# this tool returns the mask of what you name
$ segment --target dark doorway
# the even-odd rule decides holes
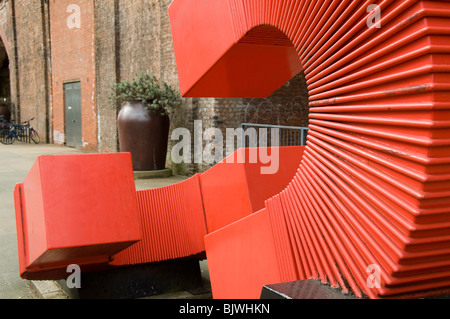
[[[4,44],[0,39],[0,115],[3,115],[5,120],[10,121],[12,120],[12,113],[13,113],[11,101],[10,80],[9,60]]]

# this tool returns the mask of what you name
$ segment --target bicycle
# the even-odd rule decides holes
[[[21,125],[14,124],[4,123],[0,134],[0,141],[2,144],[9,145],[13,144],[17,140],[22,141],[26,141],[28,137],[36,144],[40,144],[40,138],[38,134],[31,125],[30,122],[36,118],[32,118],[31,120],[23,122],[23,124]]]
[[[40,138],[38,133],[34,129],[31,125],[30,122],[34,120],[36,118],[33,118],[29,120],[22,123],[26,125],[22,125],[20,129],[21,129],[22,137],[26,139],[27,137],[31,138],[31,139],[35,144],[39,144],[40,142]]]
[[[0,141],[2,144],[9,145],[13,144],[18,138],[19,135],[17,131],[17,125],[7,124],[7,128],[6,129],[4,125],[1,134],[1,139]]]

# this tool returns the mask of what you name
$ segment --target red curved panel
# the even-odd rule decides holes
[[[180,183],[160,188],[137,191],[138,212],[142,230],[142,239],[132,246],[115,255],[110,265],[115,266],[132,265],[150,263],[176,259],[195,255],[205,251],[203,238],[206,234],[206,231],[199,174]]]
[[[220,229],[264,208],[264,203],[266,199],[276,194],[287,186],[295,173],[303,155],[304,146],[297,147],[280,147],[276,148],[277,157],[273,152],[273,158],[277,160],[277,172],[273,174],[262,174],[261,170],[268,165],[263,163],[260,158],[251,163],[250,156],[268,152],[263,148],[240,149],[204,173],[200,175],[200,180],[205,217],[208,234]]]
[[[205,251],[204,239],[206,235],[248,216],[263,208],[265,199],[277,193],[287,185],[299,164],[304,147],[280,147],[277,151],[279,155],[279,169],[277,173],[272,175],[262,175],[259,170],[266,165],[258,161],[252,164],[248,160],[252,151],[248,149],[241,149],[229,156],[233,158],[233,163],[222,161],[205,173],[196,175],[180,183],[160,188],[137,191],[137,205],[143,239],[130,247],[113,256],[112,266],[135,265],[176,259],[196,255]],[[270,184],[262,189],[262,184]]]
[[[448,292],[450,281],[450,134],[450,3],[446,1],[378,1],[381,17],[381,27],[368,26],[372,13],[367,10],[372,1],[252,0],[208,0],[193,6],[190,0],[175,0],[169,9],[181,87],[184,96],[219,96],[223,97],[264,96],[278,88],[277,83],[289,80],[293,72],[298,70],[290,54],[272,54],[278,64],[265,65],[256,55],[268,53],[261,46],[288,48],[286,38],[290,41],[306,77],[310,96],[310,134],[302,162],[290,185],[281,193],[267,201],[266,210],[270,218],[280,275],[285,280],[316,278],[359,296],[382,297],[423,296]],[[381,286],[372,288],[367,282],[374,264],[380,266]],[[242,68],[242,62],[256,60],[259,67]],[[256,81],[253,77],[262,70],[264,78]],[[241,51],[240,45],[251,47]]]

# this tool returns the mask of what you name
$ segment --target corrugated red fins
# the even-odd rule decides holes
[[[124,251],[114,256],[111,265],[116,266],[143,264],[176,259],[194,255],[204,252],[204,238],[206,231],[199,174],[178,184],[161,188],[137,191],[138,211],[142,229],[142,240]]]
[[[227,159],[235,158],[234,163],[223,162],[216,165],[206,174],[198,174],[180,183],[160,188],[136,191],[134,181],[130,154],[101,154],[40,156],[23,183],[16,185],[15,196],[20,273],[24,279],[39,280],[51,280],[68,278],[67,267],[71,264],[79,265],[82,271],[103,270],[113,267],[144,264],[195,256],[205,252],[205,238],[207,234],[250,215],[263,206],[265,198],[275,195],[287,185],[298,167],[305,147],[280,147],[272,150],[278,169],[275,175],[262,175],[260,170],[268,164],[260,161],[252,162],[249,155],[253,150],[241,149]],[[271,151],[264,150],[266,156]]]
[[[447,293],[450,286],[450,97],[450,3],[446,1],[378,1],[378,8],[368,8],[372,1],[292,0],[205,0],[193,7],[190,0],[174,0],[169,10],[181,88],[185,96],[208,96],[227,97],[264,96],[276,89],[278,84],[289,80],[299,68],[303,70],[308,84],[310,104],[310,131],[303,161],[289,186],[267,202],[264,214],[268,214],[273,232],[266,236],[273,236],[281,278],[287,280],[318,278],[357,296],[382,297],[422,296]],[[212,278],[226,277],[240,285],[257,271],[245,261],[230,274],[226,264],[210,270]],[[221,297],[233,297],[233,290],[222,290]],[[241,241],[233,239],[245,247],[246,234],[241,233]],[[372,280],[377,274],[381,281],[379,286]],[[248,296],[257,297],[250,287]],[[289,50],[297,51],[295,60]]]

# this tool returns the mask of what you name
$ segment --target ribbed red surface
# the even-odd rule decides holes
[[[189,0],[175,0],[170,9],[181,84],[186,88],[195,88],[205,72],[213,72],[216,63],[241,42],[285,45],[285,35],[297,51],[308,83],[310,98],[310,133],[303,161],[290,185],[282,193],[267,201],[266,206],[271,222],[281,275],[285,281],[314,277],[360,296],[366,295],[372,298],[409,295],[422,296],[433,293],[444,293],[450,286],[450,30],[450,3],[446,1],[377,1],[381,10],[381,28],[368,27],[368,7],[374,1],[357,1],[211,0],[189,7]],[[367,281],[370,274],[368,267],[373,264],[380,266],[381,288],[369,288]],[[196,19],[189,11],[196,11],[196,15],[207,17],[208,28],[196,28]],[[207,39],[214,34],[222,34],[222,43],[207,49]],[[208,96],[209,86],[201,86],[189,91],[199,96]],[[196,32],[191,38],[179,39],[180,27]],[[222,82],[231,82],[246,75],[230,72]],[[203,59],[201,53],[196,57],[196,47],[207,52],[208,59]],[[260,26],[273,26],[281,32],[267,32]],[[242,90],[228,93],[231,98],[241,94]],[[284,63],[271,72],[283,72]],[[220,3],[222,10],[213,10],[214,3]],[[188,67],[183,61],[188,54],[191,60]],[[218,81],[209,85],[224,85]]]
[[[113,266],[132,265],[156,262],[186,257],[198,254],[205,251],[203,238],[206,234],[205,219],[203,211],[203,205],[198,174],[193,177],[180,183],[156,189],[137,191],[138,207],[142,230],[142,240],[125,250],[114,256],[114,260],[109,264]]]

